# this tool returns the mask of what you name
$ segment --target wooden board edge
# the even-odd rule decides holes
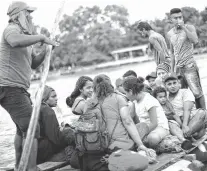
[[[65,161],[67,162],[58,162],[60,163],[56,162],[53,163],[56,163],[56,164],[48,168],[44,168],[46,169],[39,167],[40,171],[52,171],[59,168],[63,167],[69,164],[69,161]],[[47,162],[50,163],[51,163],[51,166],[53,162]],[[40,166],[39,164],[38,166]]]
[[[155,168],[155,169],[149,171],[159,171],[163,169],[163,168],[167,168],[168,166],[167,167],[165,166],[171,164],[169,163],[173,163],[178,162],[176,161],[183,157],[187,154],[188,154],[194,150],[201,144],[205,141],[207,140],[207,132],[203,137],[194,144],[196,146],[194,147],[189,150],[182,152],[182,153],[171,160],[169,160],[162,164],[159,168]]]

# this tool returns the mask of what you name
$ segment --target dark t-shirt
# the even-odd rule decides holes
[[[53,109],[50,107],[44,104],[41,105],[39,120],[40,126],[40,135],[43,139],[45,137],[49,139],[54,145],[61,146],[64,144],[64,139],[63,135],[60,130],[58,121],[55,113]]]

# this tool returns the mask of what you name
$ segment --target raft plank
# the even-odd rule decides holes
[[[172,164],[178,161],[187,154],[191,152],[206,140],[207,140],[207,132],[202,138],[193,143],[194,146],[195,144],[195,147],[187,151],[178,153],[164,153],[160,155],[157,157],[158,163],[152,164],[149,165],[148,169],[144,170],[147,171],[156,171],[161,170],[168,167]],[[51,171],[57,169],[59,169],[56,171],[67,171],[65,170],[74,171],[80,171],[77,169],[71,168],[71,167],[68,162],[46,162],[37,166],[42,170],[40,171]],[[14,169],[10,168],[0,168],[0,171],[3,169],[7,171],[11,171]]]
[[[183,152],[179,152],[181,153],[164,153],[158,156],[157,159],[158,163],[152,164],[150,164],[148,168],[147,167],[146,171],[155,171],[163,169],[163,167],[167,167],[165,166],[171,163],[171,162],[175,162],[181,158],[185,153]]]
[[[181,160],[175,163],[163,170],[164,171],[181,171],[179,170],[186,171],[201,171],[201,169],[198,169],[200,168],[194,166],[194,168],[191,162],[187,160]]]
[[[13,171],[14,169],[13,168],[5,167],[0,167],[0,171]]]
[[[187,154],[189,154],[191,152],[201,144],[207,139],[207,132],[202,138],[193,143],[194,147],[191,149],[183,152],[177,153],[164,153],[160,155],[157,157],[158,163],[152,164],[149,165],[148,169],[145,170],[147,171],[154,171],[163,170],[161,169],[166,168],[172,164],[178,161]]]
[[[41,170],[39,171],[52,171],[59,168],[63,167],[69,164],[69,162],[47,162],[43,163],[39,165],[38,164],[38,168]]]
[[[79,169],[75,169],[73,168],[69,165],[55,170],[56,171],[81,171]]]

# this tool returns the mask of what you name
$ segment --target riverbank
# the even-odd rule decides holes
[[[155,59],[148,57],[141,57],[143,58],[136,59],[132,58],[132,59],[123,60],[115,61],[104,63],[99,64],[91,66],[76,68],[70,71],[68,70],[60,72],[62,71],[60,71],[50,72],[48,76],[48,81],[51,81],[56,79],[59,77],[78,76],[83,75],[92,74],[97,71],[104,71],[111,70],[115,70],[120,67],[130,65],[134,65],[141,64],[153,61]],[[204,54],[194,55],[194,59],[198,60],[207,58],[207,53]],[[33,80],[34,83],[40,81],[38,80]]]

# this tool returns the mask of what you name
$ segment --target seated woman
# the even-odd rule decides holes
[[[70,107],[72,108],[72,112],[77,115],[82,115],[84,110],[85,101],[86,99],[91,97],[93,93],[93,81],[90,77],[86,76],[82,76],[77,80],[75,88],[69,97],[66,98],[66,104]]]
[[[142,125],[147,125],[145,131],[145,132],[142,137],[144,141],[145,138],[145,140],[147,145],[151,148],[155,148],[162,140],[165,136],[169,135],[169,130],[168,121],[161,106],[157,100],[152,96],[148,93],[144,92],[143,91],[144,84],[143,83],[144,79],[132,77],[128,77],[128,78],[124,80],[123,86],[126,92],[126,96],[130,101],[134,102],[134,112],[137,117]],[[137,125],[137,126],[139,130],[139,126]]]
[[[53,155],[59,152],[64,149],[67,145],[74,145],[74,140],[73,131],[69,129],[62,131],[60,131],[60,127],[55,113],[53,109],[52,108],[57,106],[57,96],[55,90],[48,86],[45,86],[45,87],[42,100],[42,104],[40,110],[39,122],[40,126],[40,138],[38,141],[38,147],[37,164],[42,163],[44,162]]]
[[[143,144],[141,140],[135,125],[129,114],[128,109],[128,104],[126,100],[122,95],[115,93],[109,77],[105,75],[99,75],[94,78],[94,99],[98,100],[101,105],[102,113],[104,116],[109,134],[111,137],[109,147],[110,151],[116,151],[116,149],[133,150],[135,144],[140,150],[144,150],[147,153],[152,155],[155,154],[154,150],[146,148]],[[106,163],[102,163],[100,160],[105,154],[104,152],[98,151],[95,153],[84,153],[80,160],[81,171],[91,170],[89,171],[107,171],[108,167]],[[142,161],[136,161],[140,163],[140,168],[146,168],[148,163]]]
[[[157,77],[156,72],[151,72],[151,73],[147,75],[145,79],[148,81],[149,86],[153,91],[154,89],[156,86],[156,85],[155,81]]]

